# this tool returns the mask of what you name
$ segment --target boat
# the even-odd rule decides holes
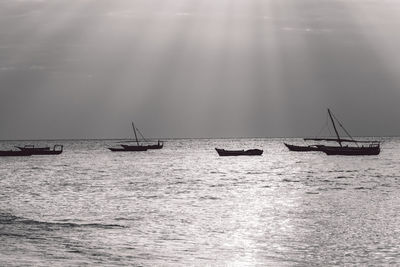
[[[134,131],[135,136],[135,140],[131,141],[126,141],[123,143],[132,142],[136,142],[136,145],[121,144],[122,147],[129,149],[135,149],[138,147],[143,147],[150,150],[162,149],[164,145],[164,142],[160,140],[158,140],[156,144],[142,144],[145,143],[151,143],[152,141],[146,139],[139,129],[135,127],[133,121],[132,123],[132,127]],[[137,135],[138,132],[139,134],[142,139],[139,142]]]
[[[150,145],[146,145],[147,149],[156,149],[154,150],[158,149],[162,149],[164,145],[164,142],[159,140],[158,139],[157,144]]]
[[[31,156],[32,154],[30,152],[17,150],[0,150],[0,157],[8,157],[25,156]]]
[[[380,153],[380,145],[378,144],[370,144],[369,146],[353,147],[346,146],[338,147],[326,146],[322,148],[320,150],[328,155],[348,155],[352,156],[361,155],[379,155]]]
[[[147,149],[145,150],[152,149],[162,149],[163,147],[163,143],[164,142],[160,141],[159,140],[157,144],[149,145],[143,145],[139,146],[122,144],[120,145],[124,148],[129,149],[133,148],[133,149],[141,147]]]
[[[24,147],[16,146],[20,151],[24,151],[30,153],[32,154],[30,155],[58,155],[62,153],[63,151],[63,145],[54,145],[52,150],[50,147],[36,147],[33,145],[25,145]]]
[[[140,144],[137,134],[138,131],[142,138],[145,142],[149,142],[149,141],[145,139],[141,132],[136,128],[133,122],[132,121],[132,126],[134,133],[135,137],[135,141],[124,141],[124,143],[131,142],[135,142],[136,144],[135,145],[121,144],[120,143],[120,147],[114,147],[108,148],[110,151],[115,152],[135,152],[146,151],[150,149],[162,149],[164,144],[163,141],[158,140],[157,144],[146,145]]]
[[[309,145],[305,146],[293,145],[285,143],[283,144],[291,151],[302,152],[317,151],[321,151],[321,148],[319,148],[323,145]]]
[[[130,152],[137,151],[135,152],[143,151],[147,151],[147,148],[140,147],[136,147],[128,148],[120,147],[114,148],[116,147],[112,147],[108,148],[110,151],[115,152]]]
[[[259,156],[263,154],[263,150],[258,149],[240,150],[228,150],[215,148],[219,156]]]
[[[328,108],[328,114],[331,122],[333,126],[334,131],[336,135],[336,138],[305,138],[304,140],[333,142],[337,142],[338,144],[337,146],[323,145],[317,145],[318,151],[321,151],[328,155],[344,155],[353,156],[372,155],[376,155],[380,154],[380,141],[372,140],[374,141],[355,140],[344,127],[340,121],[334,116],[332,112]],[[336,123],[341,127],[348,137],[349,138],[342,138],[339,134]],[[352,146],[346,145],[347,143],[352,144]]]

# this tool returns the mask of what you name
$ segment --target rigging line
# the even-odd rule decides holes
[[[330,119],[328,111],[326,114],[326,121],[327,127],[329,134],[329,136],[336,136],[334,135],[336,134],[332,133],[333,123],[331,127],[330,126]]]
[[[137,131],[145,142],[149,142],[148,141],[143,135],[137,127],[136,129]]]
[[[333,115],[334,119],[338,122],[339,126],[341,127],[351,140],[355,141],[354,139],[349,133],[346,129],[336,117],[337,116]],[[356,141],[355,145],[356,144],[358,148],[359,146],[359,145]]]
[[[355,140],[353,138],[349,133],[344,127],[341,123],[336,117],[334,114],[333,116],[338,123],[339,125],[349,137],[353,140]]]
[[[132,127],[134,132],[136,142],[139,147],[139,142],[137,137],[136,128],[134,125],[133,121],[132,123]]]
[[[329,113],[326,113],[326,126],[327,124],[326,128],[328,129],[329,135],[329,136],[333,136],[333,134],[331,130],[331,127],[329,127],[329,121],[330,121],[329,117]]]
[[[337,139],[338,144],[339,142],[340,147],[342,147],[342,142],[340,136],[336,127],[334,118],[333,117],[329,108],[328,109],[328,113],[333,126]]]
[[[330,136],[333,136],[333,134],[330,128],[331,127],[327,127],[328,129],[328,133],[329,131]]]
[[[329,122],[330,120],[329,115],[330,114],[326,113],[326,127],[328,130],[330,136],[332,136],[333,135],[329,126]]]
[[[315,137],[317,138],[318,137],[322,135],[320,134],[324,131],[322,130],[325,130],[327,127],[329,132],[329,127],[326,126],[329,126],[328,121],[328,115],[326,115],[326,119],[325,123],[322,127],[318,133]]]

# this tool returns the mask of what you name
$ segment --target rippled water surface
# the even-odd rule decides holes
[[[106,149],[110,141],[64,141],[65,152],[58,156],[38,156],[15,158],[0,158],[0,265],[89,265],[200,266],[206,265],[229,266],[318,266],[354,264],[375,266],[400,264],[400,139],[386,139],[380,156],[354,157],[327,156],[318,152],[304,153],[289,152],[283,145],[283,139],[234,139],[228,140],[174,140],[167,142],[164,149],[145,152],[113,153]],[[260,157],[219,157],[213,147],[236,148],[264,148],[264,155]],[[1,142],[2,149],[17,143]]]

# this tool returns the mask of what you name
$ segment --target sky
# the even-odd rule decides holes
[[[314,136],[326,121],[326,108],[330,108],[354,136],[377,136],[400,135],[400,59],[398,55],[400,44],[400,1],[392,0],[56,0],[0,0],[0,139],[93,138],[123,138],[132,136],[131,121],[148,137],[277,137]]]

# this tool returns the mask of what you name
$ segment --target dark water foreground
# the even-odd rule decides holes
[[[0,265],[84,265],[205,266],[318,266],[354,264],[375,266],[400,264],[400,139],[389,139],[384,143],[381,155],[369,157],[329,157],[321,153],[289,153],[279,139],[252,139],[248,140],[180,140],[168,142],[163,150],[134,153],[110,153],[102,141],[66,142],[64,154],[54,157],[42,156],[22,158],[0,158]],[[213,147],[242,148],[239,143],[246,143],[250,147],[263,147],[265,152],[262,157],[219,158]]]

